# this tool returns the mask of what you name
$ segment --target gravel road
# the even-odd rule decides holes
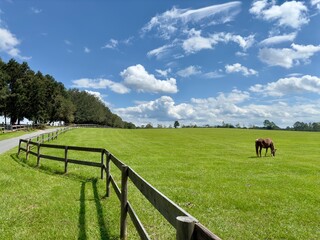
[[[0,141],[0,154],[1,154],[19,145],[19,140],[21,139],[25,139],[29,138],[45,133],[53,132],[57,130],[58,129],[48,129],[46,130],[39,130],[39,131],[28,134],[23,135],[18,137],[13,138]]]

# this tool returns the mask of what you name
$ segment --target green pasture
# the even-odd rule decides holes
[[[233,129],[198,129],[138,129],[134,130],[114,129],[75,129],[61,135],[52,143],[59,144],[105,148],[129,166],[160,191],[187,211],[213,232],[223,239],[320,239],[320,171],[319,152],[320,134],[311,132],[298,132]],[[105,180],[100,180],[100,169],[69,164],[68,174],[63,174],[64,163],[41,160],[41,167],[36,169],[36,158],[32,157],[26,162],[23,152],[18,159],[15,149],[0,156],[0,239],[118,239],[119,231],[119,201],[112,190],[110,198],[105,198]],[[175,231],[150,205],[134,187],[129,183],[129,199],[153,239],[175,239]],[[273,139],[277,149],[276,158],[270,157],[270,151],[267,157],[257,158],[255,153],[254,140],[259,137],[269,137]],[[94,154],[71,152],[69,158],[100,161],[100,154]],[[132,224],[128,228],[129,239],[139,239]],[[44,154],[64,155],[62,150],[43,149]],[[113,165],[110,172],[119,181],[120,172]]]
[[[15,131],[2,133],[4,132],[0,131],[0,141],[3,140],[12,138],[21,136],[25,134],[32,132],[30,131]]]

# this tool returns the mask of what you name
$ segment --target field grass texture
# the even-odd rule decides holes
[[[204,225],[223,239],[320,239],[320,174],[319,153],[320,133],[231,129],[199,129],[140,129],[135,130],[113,129],[75,129],[60,136],[53,143],[57,144],[105,148],[129,166],[160,191],[196,218]],[[64,163],[41,160],[41,168],[36,168],[36,157],[31,157],[27,162],[22,153],[18,159],[16,149],[0,156],[0,239],[119,239],[120,204],[113,190],[109,198],[105,198],[105,181],[99,180],[101,169],[69,164],[68,174],[63,174]],[[152,239],[175,239],[175,231],[130,183],[128,197]],[[269,137],[273,139],[277,152],[274,158],[270,156],[270,149],[267,157],[256,158],[254,140],[260,137]],[[69,158],[100,161],[100,154],[71,152]],[[129,219],[128,239],[139,239]],[[43,149],[43,154],[53,154],[63,157],[64,151]],[[120,184],[120,172],[113,165],[110,171]]]

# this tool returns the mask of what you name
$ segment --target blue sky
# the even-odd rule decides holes
[[[46,1],[0,0],[0,56],[5,62],[14,57],[19,62],[26,61],[33,70],[54,76],[57,81],[61,82],[68,88],[74,87],[88,91],[102,99],[109,108],[127,121],[132,122],[139,126],[151,123],[155,126],[159,124],[168,126],[178,119],[180,124],[215,125],[224,122],[243,126],[262,125],[265,118],[282,127],[291,126],[297,121],[320,122],[320,0],[292,1],[269,1],[265,0],[251,1],[193,1],[189,0],[173,1],[138,0],[134,1],[78,1],[66,0]]]

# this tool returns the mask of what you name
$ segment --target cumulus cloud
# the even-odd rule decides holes
[[[292,32],[294,33],[282,35],[269,37],[270,38],[265,39],[259,43],[259,45],[264,46],[274,45],[286,42],[293,42],[296,37],[297,33],[296,32]]]
[[[127,87],[120,83],[117,83],[110,80],[101,78],[93,79],[86,78],[82,78],[80,79],[71,81],[73,82],[73,87],[80,88],[102,89],[108,88],[112,91],[121,94],[129,93],[131,91]]]
[[[193,112],[192,106],[188,104],[182,103],[177,105],[171,97],[167,96],[163,96],[153,101],[140,103],[133,107],[115,109],[115,113],[119,114],[125,118],[132,119],[137,119],[141,118],[146,119],[157,119],[160,121],[164,121],[177,119],[181,119],[192,118]]]
[[[174,7],[172,9],[165,12],[154,17],[143,27],[141,31],[143,35],[149,32],[154,31],[157,36],[168,40],[175,34],[183,29],[188,26],[192,26],[196,24],[202,24],[203,27],[217,23],[223,23],[231,21],[239,12],[241,3],[242,2],[236,1],[229,3],[214,5],[198,9],[181,9]]]
[[[27,60],[31,58],[30,57],[26,57],[21,55],[18,46],[20,43],[20,42],[16,37],[15,35],[11,33],[8,29],[2,28],[0,26],[0,52],[3,52],[7,54],[11,57],[16,58],[23,60]]]
[[[244,50],[248,49],[249,48],[253,45],[254,41],[254,35],[250,35],[247,37],[243,37],[239,35],[235,35],[230,33],[221,32],[219,33],[211,34],[207,37],[205,37],[201,36],[201,31],[193,31],[190,37],[183,42],[182,46],[185,52],[188,53],[194,53],[204,49],[213,49],[216,44],[221,43],[226,43],[233,42],[237,44]]]
[[[250,90],[251,91],[255,93],[260,93],[266,96],[270,96],[279,97],[286,95],[294,94],[311,93],[315,93],[320,94],[320,78],[315,76],[305,75],[306,76],[298,77],[294,77],[282,78],[275,82],[268,83],[265,85],[257,84],[251,87]]]
[[[187,124],[194,123],[198,125],[211,124],[209,125],[221,124],[223,121],[228,123],[246,125],[261,125],[265,119],[271,119],[278,125],[284,127],[293,125],[295,121],[308,121],[313,122],[320,114],[320,100],[303,100],[291,102],[289,97],[286,97],[287,101],[270,101],[270,96],[262,97],[265,96],[258,91],[259,99],[255,99],[253,92],[242,91],[235,89],[228,93],[218,93],[216,97],[200,98],[191,98],[189,102],[176,103],[174,99],[168,96],[164,96],[148,102],[137,102],[135,106],[124,108],[113,109],[115,113],[122,117],[124,120],[133,122],[138,125],[145,124],[149,122],[156,125],[160,123],[173,124],[173,120],[179,120],[181,124]]]
[[[258,72],[256,70],[247,68],[248,67],[243,66],[239,63],[236,63],[232,65],[226,65],[225,68],[227,73],[240,73],[244,75],[244,76],[257,75],[258,75]]]
[[[201,73],[200,67],[196,66],[190,66],[188,67],[178,71],[177,74],[178,75],[182,77],[188,77],[193,75],[197,75]]]
[[[268,21],[276,22],[277,25],[283,27],[290,27],[294,29],[299,29],[303,25],[307,24],[310,20],[307,14],[308,10],[304,3],[300,1],[287,1],[280,5],[276,5],[274,0],[270,2],[267,0],[258,0],[253,3],[250,12],[259,18]]]
[[[128,87],[134,89],[139,92],[165,93],[177,93],[178,91],[176,84],[176,79],[172,78],[170,78],[166,80],[162,80],[156,79],[156,78],[153,74],[149,74],[142,65],[138,64],[138,65],[128,67],[127,69],[123,70],[120,74],[121,76],[124,80],[123,84]]]
[[[294,65],[298,65],[302,63],[307,63],[309,62],[311,57],[316,53],[320,51],[320,45],[316,46],[312,45],[305,45],[291,44],[291,48],[275,49],[277,48],[264,48],[259,50],[259,58],[262,62],[266,63],[271,66],[280,66],[286,68],[290,68],[294,66]]]

